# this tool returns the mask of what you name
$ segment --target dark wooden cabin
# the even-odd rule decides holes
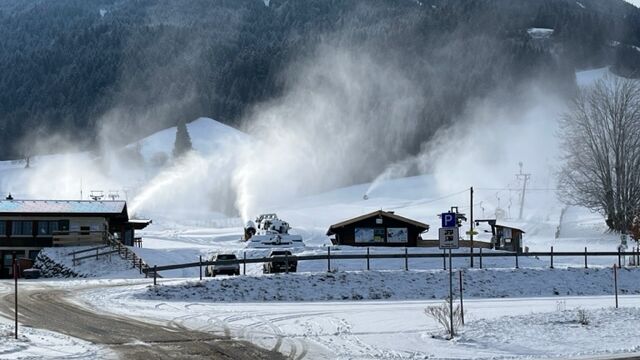
[[[334,245],[365,246],[411,247],[416,247],[421,233],[429,230],[429,225],[397,215],[391,211],[385,211],[380,210],[341,222],[330,226],[327,233]]]
[[[90,201],[68,200],[14,200],[10,198],[6,200],[0,200],[0,278],[9,276],[11,272],[12,257],[34,259],[43,247],[104,244],[106,236],[112,236],[121,241],[126,245],[133,245],[135,230],[144,228],[152,221],[148,220],[130,220],[128,215],[126,201]]]
[[[525,232],[521,229],[499,224],[498,224],[496,219],[491,219],[487,220],[476,220],[476,224],[483,222],[487,222],[491,227],[492,236],[491,241],[492,247],[497,250],[501,250],[521,253],[523,250],[523,235]]]

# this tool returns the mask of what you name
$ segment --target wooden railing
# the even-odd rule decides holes
[[[53,239],[53,246],[82,246],[104,244],[106,243],[106,239],[108,232],[104,231],[57,231],[52,233]]]

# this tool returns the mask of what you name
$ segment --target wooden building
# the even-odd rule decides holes
[[[476,224],[484,222],[488,223],[491,228],[491,243],[493,248],[497,250],[502,250],[523,253],[523,235],[525,232],[521,229],[500,224],[498,224],[496,219],[490,219],[488,220],[475,220]]]
[[[410,247],[418,246],[418,242],[421,233],[428,231],[429,225],[397,215],[392,211],[384,211],[380,210],[341,222],[330,226],[327,233],[334,245],[369,246]]]
[[[11,276],[11,265],[13,256],[34,259],[43,247],[104,244],[107,236],[112,236],[120,240],[126,245],[133,245],[134,231],[145,227],[152,221],[148,220],[129,220],[126,201],[89,201],[67,200],[14,200],[10,198],[6,200],[0,200],[0,278],[5,278]]]

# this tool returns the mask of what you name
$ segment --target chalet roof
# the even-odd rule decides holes
[[[368,218],[380,216],[394,219],[414,225],[415,226],[427,230],[431,227],[429,225],[410,219],[397,215],[393,212],[378,210],[371,213],[366,214],[350,219],[341,222],[330,226],[329,230],[327,231],[327,235],[333,234],[333,230],[348,225],[355,223]]]
[[[78,200],[0,200],[0,214],[7,213],[24,213],[53,214],[121,214],[126,211],[126,201],[100,201]]]

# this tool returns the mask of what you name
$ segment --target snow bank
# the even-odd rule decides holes
[[[151,286],[134,295],[139,298],[199,301],[226,301],[239,302],[272,301],[321,301],[344,300],[377,300],[381,299],[398,300],[439,299],[448,296],[448,271],[370,271],[368,272],[350,272],[307,274],[282,274],[271,276],[246,276],[208,279],[201,281],[183,281]],[[606,295],[612,293],[613,283],[612,269],[606,268],[579,269],[569,269],[467,270],[464,274],[465,297],[487,298],[592,295]],[[637,279],[640,274],[640,269],[623,269],[619,274],[619,290],[621,294],[640,294],[640,283]],[[458,278],[456,272],[455,283],[457,288]]]
[[[60,268],[67,269],[80,277],[95,277],[118,278],[133,278],[140,277],[139,270],[132,269],[132,263],[124,260],[116,253],[109,255],[101,256],[97,259],[93,258],[84,259],[79,261],[74,264],[73,257],[69,253],[90,248],[86,246],[68,247],[46,248],[42,249],[38,257],[45,256],[60,266]],[[95,255],[95,251],[75,255],[79,257],[90,255]],[[98,250],[101,253],[111,251],[111,247]]]

